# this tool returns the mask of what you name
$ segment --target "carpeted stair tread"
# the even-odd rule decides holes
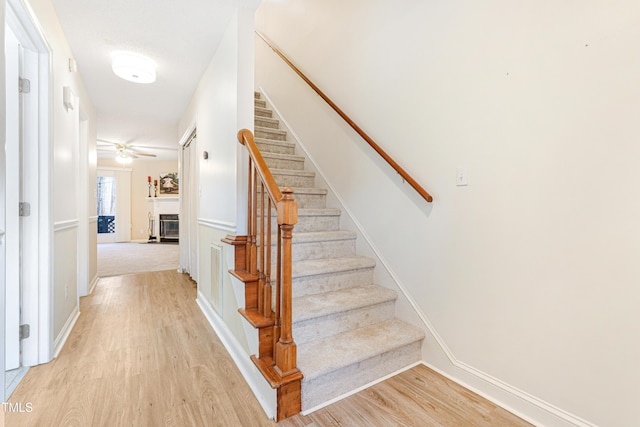
[[[299,261],[293,264],[292,269],[292,276],[295,278],[334,273],[371,268],[375,267],[375,260],[362,256],[353,256],[351,257],[329,258],[306,260]]]
[[[270,117],[255,116],[254,119],[256,122],[259,121],[261,122],[259,126],[263,126],[271,128],[275,127],[276,129],[279,125],[279,119]]]
[[[309,194],[326,195],[328,192],[328,190],[324,188],[308,187],[305,188],[301,187],[290,187],[293,191],[294,197],[295,199],[295,194]]]
[[[258,144],[270,144],[289,147],[291,148],[295,148],[295,142],[277,140],[266,138],[261,138],[257,137],[253,140]],[[265,151],[260,154],[265,154]]]
[[[365,360],[423,339],[425,334],[419,329],[396,319],[386,321],[311,342],[299,347],[297,356],[298,366],[304,376],[303,384],[328,373],[353,365]]]
[[[396,300],[397,296],[395,291],[376,285],[371,285],[364,287],[359,287],[351,288],[319,294],[309,295],[293,299],[293,306],[292,317],[294,323],[305,321],[316,318],[357,309]]]
[[[298,208],[298,217],[303,216],[341,216],[341,210],[336,208]],[[272,208],[271,217],[277,217],[277,212],[275,208]],[[294,234],[295,232],[295,225],[294,227]]]
[[[274,129],[261,126],[254,126],[254,129],[256,133],[261,131],[270,134],[274,134],[286,136],[287,132],[288,131],[278,129]]]
[[[351,240],[356,239],[356,233],[348,230],[326,231],[302,232],[296,233],[294,228],[292,239],[292,244],[300,243],[321,242],[328,241]]]
[[[303,162],[305,161],[305,157],[303,156],[288,154],[273,153],[269,152],[263,152],[265,153],[261,153],[263,158],[266,160],[266,159],[271,158],[285,160],[299,161]]]
[[[257,117],[273,117],[273,112],[267,108],[257,107],[253,107],[254,116]]]
[[[310,171],[298,170],[282,169],[278,169],[270,168],[272,175],[290,175],[294,176],[311,177],[315,177],[315,172]]]

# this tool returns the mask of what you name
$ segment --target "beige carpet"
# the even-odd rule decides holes
[[[98,277],[104,277],[143,272],[171,270],[176,270],[179,266],[179,244],[149,243],[107,243],[109,244],[98,244]]]

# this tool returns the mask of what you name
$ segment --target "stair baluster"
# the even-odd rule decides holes
[[[231,274],[245,283],[245,308],[238,311],[254,326],[259,329],[259,354],[251,358],[272,387],[277,389],[277,421],[299,413],[301,407],[300,386],[302,375],[296,365],[296,347],[292,332],[292,231],[298,219],[298,208],[290,188],[280,190],[259,151],[250,130],[243,129],[238,134],[238,139],[249,151],[248,206],[248,236],[227,236],[223,241],[235,246],[236,262]],[[271,256],[272,240],[271,222],[273,206],[276,210],[278,225],[276,247],[276,305],[274,314],[272,306]]]

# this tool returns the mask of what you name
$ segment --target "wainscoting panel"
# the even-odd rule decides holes
[[[217,244],[210,244],[211,278],[211,297],[210,304],[216,311],[218,315],[223,316],[221,303],[222,299],[223,285],[222,268],[224,264],[222,258],[223,255],[222,246]]]

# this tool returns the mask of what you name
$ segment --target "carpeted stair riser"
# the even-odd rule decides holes
[[[266,153],[262,153],[267,166],[271,169],[298,170],[300,171],[304,169],[304,157],[284,154]]]
[[[326,208],[326,200],[327,190],[323,189],[309,188],[297,188],[292,188],[294,192],[293,195],[295,200],[298,205],[299,210],[304,209],[321,209]],[[261,206],[260,190],[258,193],[258,210]],[[265,203],[265,207],[269,204]]]
[[[340,290],[322,294],[310,295],[293,299],[293,333],[295,341],[298,345],[324,338],[354,329],[393,319],[397,295],[392,291],[371,284],[368,292],[359,287]]]
[[[319,294],[359,286],[369,285],[373,283],[373,267],[363,269],[335,272],[308,276],[294,277],[292,281],[292,292],[294,298],[300,297],[313,294]]]
[[[355,236],[351,237],[341,237],[336,239],[329,237],[323,240],[314,239],[310,241],[306,240],[301,241],[297,238],[302,234],[312,234],[310,233],[302,233],[300,234],[294,234],[292,240],[292,256],[293,262],[305,260],[328,258],[348,257],[355,255]],[[272,254],[276,254],[276,239],[272,239]],[[275,259],[272,261],[275,263]]]
[[[286,131],[276,129],[272,129],[256,126],[255,127],[255,138],[259,138],[280,141],[286,141]]]
[[[255,141],[261,153],[287,154],[291,155],[295,155],[295,144],[287,141],[279,141],[259,138],[255,138]]]
[[[425,334],[417,328],[396,319],[392,319],[349,331],[326,338],[313,341],[298,348],[298,366],[305,375],[302,384],[302,410],[307,410],[326,401],[330,395],[334,397],[354,389],[420,360],[421,342]]]
[[[271,172],[277,184],[280,188],[285,187],[314,187],[315,175],[313,172],[303,171],[294,171],[279,169],[272,169]]]
[[[272,129],[279,129],[279,121],[278,119],[259,116],[254,118],[255,126],[267,128]]]
[[[334,209],[299,209],[298,214],[298,221],[294,227],[294,233],[322,231],[335,231],[339,230],[340,220],[340,210]],[[272,211],[271,226],[272,236],[276,236],[277,230],[277,214],[274,208]],[[258,234],[260,234],[261,219],[259,215]],[[268,227],[266,223],[267,219],[265,214],[265,228]],[[258,210],[261,204],[259,202]]]
[[[272,118],[273,114],[272,110],[256,106],[254,108],[254,116],[257,117],[263,117]]]
[[[401,347],[375,356],[366,360],[334,371],[326,375],[307,381],[303,378],[302,389],[302,407],[303,411],[311,409],[325,402],[333,397],[334,398],[370,383],[380,378],[393,373],[420,360],[421,360],[421,341],[418,340],[410,344]],[[303,364],[299,363],[300,368],[304,372]]]

